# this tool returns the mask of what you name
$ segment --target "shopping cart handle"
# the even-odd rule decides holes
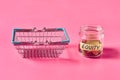
[[[12,34],[12,43],[16,45],[17,44],[25,43],[24,44],[26,43],[31,44],[31,42],[20,42],[15,40],[15,34],[18,30],[18,32],[24,32],[22,31],[27,32],[33,31],[31,32],[35,31],[36,33],[36,31],[40,32],[49,31],[54,31],[58,30],[59,31],[63,31],[64,33],[64,37],[65,35],[66,39],[61,41],[63,43],[67,43],[67,45],[70,41],[70,39],[67,33],[65,28],[51,28],[49,29],[43,28],[43,30],[37,30],[36,28],[30,29],[23,29],[15,28],[17,29],[13,29]],[[38,44],[37,42],[36,44]]]
[[[66,38],[66,40],[61,41],[64,43],[69,43],[70,41],[70,39],[65,28],[57,28],[57,30],[61,30],[65,32],[64,33]]]
[[[18,28],[14,28],[16,29],[13,29],[12,34],[12,43],[15,44],[20,44],[20,42],[16,42],[14,41],[15,35],[15,31],[18,30],[22,30]]]

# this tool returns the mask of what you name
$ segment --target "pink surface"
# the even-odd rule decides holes
[[[120,80],[120,41],[120,1],[118,0],[1,0],[0,3],[0,54],[1,52],[0,61],[0,80]],[[35,60],[25,59],[20,56],[17,52],[17,51],[11,43],[11,33],[13,28],[31,28],[35,26],[38,27],[42,26],[51,27],[64,27],[66,28],[71,40],[70,44],[71,48],[67,48],[64,52],[62,56],[61,54],[62,59],[54,60]],[[85,24],[98,24],[104,27],[105,33],[105,48],[104,53],[102,57],[98,59],[92,59],[81,56],[78,50],[77,46],[79,42],[79,37],[78,33],[79,31],[79,27]]]

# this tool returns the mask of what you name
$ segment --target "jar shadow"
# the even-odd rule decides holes
[[[107,47],[103,49],[103,53],[101,57],[101,58],[106,59],[116,59],[120,58],[120,56],[119,58],[120,53],[117,49],[113,48],[109,48]]]

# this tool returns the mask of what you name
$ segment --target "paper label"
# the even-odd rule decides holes
[[[98,44],[94,43],[95,44],[91,43],[82,43],[81,41],[80,46],[81,50],[96,51],[103,49],[102,48],[102,44],[100,42],[99,44],[97,43]]]

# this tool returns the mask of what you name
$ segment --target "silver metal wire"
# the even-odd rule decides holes
[[[50,31],[48,32],[43,29],[43,31],[40,31],[40,32],[35,29],[37,28],[34,28],[33,31],[29,32],[16,32],[15,37],[15,41],[18,42],[29,42],[34,44],[32,45],[17,45],[16,47],[19,53],[23,55],[24,58],[40,58],[38,57],[43,58],[58,58],[59,56],[63,51],[65,47],[65,45],[49,45],[50,42],[60,42],[65,39],[65,36],[63,31]],[[44,43],[44,45],[39,45],[38,47],[37,43]]]

